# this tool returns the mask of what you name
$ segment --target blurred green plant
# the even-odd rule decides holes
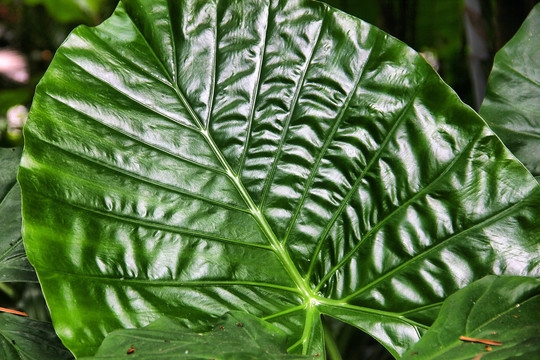
[[[104,5],[111,1],[107,0],[24,0],[25,4],[34,5],[41,4],[45,6],[50,15],[59,22],[64,23],[70,23],[77,22],[95,24],[99,23],[102,17]]]
[[[12,116],[8,116],[7,112],[11,108],[22,105],[29,109],[35,87],[49,64],[57,47],[62,43],[73,28],[81,24],[96,25],[111,13],[117,1],[110,0],[0,0],[0,146],[8,147],[20,145],[22,140],[19,132],[14,125]]]

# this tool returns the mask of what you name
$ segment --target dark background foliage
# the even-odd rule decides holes
[[[326,0],[327,3],[344,11],[378,26],[423,54],[445,80],[466,103],[477,109],[482,102],[486,83],[493,61],[494,54],[513,36],[529,12],[539,0]],[[7,147],[21,144],[22,139],[6,138],[7,112],[10,107],[21,104],[29,108],[35,87],[47,68],[55,52],[73,28],[81,24],[90,26],[97,25],[111,14],[117,1],[113,0],[0,0],[0,146]],[[345,324],[326,319],[337,347],[347,359],[392,359],[391,355],[375,341],[358,330]],[[27,312],[33,319],[48,320],[49,315],[38,284],[32,283],[0,283],[0,306]]]

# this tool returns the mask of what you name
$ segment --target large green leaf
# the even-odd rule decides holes
[[[129,353],[131,359],[202,359],[245,360],[260,359],[277,360],[314,359],[310,356],[290,355],[286,353],[286,334],[278,328],[246,313],[234,312],[225,315],[214,327],[212,331],[202,330],[194,331],[181,326],[167,318],[161,318],[142,329],[116,330],[107,336],[94,357],[86,358],[89,360],[108,359],[116,357],[120,358]]]
[[[47,322],[38,321],[23,317],[6,313],[0,313],[0,358],[4,360],[64,360],[73,359],[72,355],[62,344],[56,335],[51,324]]]
[[[373,335],[397,357],[416,341],[434,320],[444,298],[485,274],[539,274],[540,187],[478,116],[447,87],[423,58],[411,49],[372,26],[318,2],[249,0],[241,1],[124,1],[111,18],[97,28],[78,28],[61,47],[38,88],[25,133],[25,150],[19,174],[23,195],[23,233],[29,259],[36,268],[56,328],[65,344],[78,356],[92,355],[106,333],[119,328],[141,327],[162,316],[181,318],[187,327],[198,327],[229,311],[240,310],[269,321],[287,333],[291,353],[323,354],[321,312],[349,323]]]
[[[425,360],[429,359],[446,360],[471,359],[483,353],[482,359],[491,360],[521,359],[525,360],[537,359],[540,352],[540,280],[532,278],[488,276],[479,280],[450,296],[444,303],[437,319],[433,325],[417,344],[404,355],[403,360]],[[460,340],[461,336],[479,340],[487,340],[501,343],[501,345],[494,345],[487,351],[482,343]]]
[[[540,178],[540,3],[532,11],[514,37],[496,54],[493,68],[488,81],[486,97],[480,109],[480,114],[484,117],[495,132],[509,148],[527,167],[536,177]]]
[[[16,180],[17,171],[22,152],[22,148],[0,148],[0,282],[36,281],[36,276],[34,270],[27,260],[21,235],[22,218],[21,213],[21,200],[20,189]]]

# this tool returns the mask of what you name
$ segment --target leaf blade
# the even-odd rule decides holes
[[[162,315],[183,318],[187,327],[197,327],[226,312],[237,309],[270,321],[288,334],[290,351],[312,355],[324,352],[321,312],[368,331],[398,357],[434,320],[439,304],[450,294],[487,273],[538,275],[538,185],[470,108],[464,106],[418,54],[376,28],[318,3],[280,1],[235,3],[194,1],[179,5],[142,1],[126,1],[103,26],[77,29],[58,52],[50,69],[39,87],[25,132],[27,144],[19,177],[22,185],[25,237],[59,333],[77,356],[91,355],[106,333],[118,328],[141,327]]]
[[[115,356],[124,356],[128,351],[132,359],[138,359],[156,358],[163,359],[219,358],[224,359],[250,359],[263,357],[267,359],[307,359],[312,357],[288,355],[285,350],[286,338],[283,332],[278,328],[247,314],[238,312],[224,314],[211,331],[207,329],[187,329],[166,318],[161,318],[142,329],[117,330],[107,336],[95,356],[86,359],[105,359]]]
[[[424,337],[404,355],[403,359],[454,359],[456,354],[460,354],[460,358],[465,358],[484,353],[494,359],[506,359],[510,356],[517,359],[526,359],[538,352],[538,304],[540,300],[540,284],[538,279],[519,277],[504,277],[488,276],[475,282],[452,295],[446,300],[436,321]],[[496,343],[489,351],[484,350],[485,344]]]
[[[37,358],[47,360],[67,360],[74,359],[72,354],[62,345],[50,323],[34,320],[6,313],[0,313],[0,320],[3,324],[0,328],[0,354],[4,354],[3,359],[10,360],[32,360]]]
[[[521,160],[534,176],[540,177],[540,134],[538,130],[540,119],[538,115],[540,109],[537,99],[540,92],[540,76],[538,59],[540,55],[536,39],[538,35],[538,25],[540,21],[540,7],[536,5],[513,38],[496,54],[493,68],[488,81],[486,97],[480,109],[480,113],[496,133],[516,156]]]
[[[22,151],[22,148],[0,148],[0,168],[2,171],[0,174],[0,217],[2,220],[0,224],[0,282],[37,282],[34,270],[27,260],[21,234],[22,219],[21,210],[20,189],[17,183],[16,178],[17,171]]]

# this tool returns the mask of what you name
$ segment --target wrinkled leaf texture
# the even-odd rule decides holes
[[[397,356],[417,341],[434,320],[445,297],[487,274],[538,275],[540,187],[470,107],[465,106],[416,52],[373,26],[315,1],[123,1],[112,17],[96,28],[79,27],[64,44],[38,87],[25,133],[25,150],[19,174],[23,197],[23,235],[30,261],[35,266],[59,337],[78,356],[93,355],[105,334],[117,328],[141,327],[162,316],[180,318],[188,328],[210,323],[228,311],[244,311],[268,321],[287,332],[290,353],[324,354],[322,313],[365,330]]]
[[[486,119],[490,126],[509,148],[527,167],[536,178],[540,180],[540,35],[540,3],[533,9],[514,37],[496,54],[492,71],[488,80],[486,96],[479,113]]]
[[[27,260],[23,244],[21,233],[22,220],[21,207],[21,192],[16,180],[17,172],[22,152],[22,148],[0,148],[0,282],[37,282],[36,275],[32,267]]]
[[[540,280],[528,277],[499,277],[491,275],[477,281],[453,294],[445,301],[435,322],[418,343],[405,353],[403,360],[447,360],[472,359],[481,354],[484,360],[504,360],[508,359],[519,360],[537,359],[540,353]],[[491,346],[491,350],[486,350],[483,344],[459,340],[461,336],[477,339],[495,341],[502,344]]]
[[[188,329],[167,318],[161,318],[141,329],[129,329],[115,330],[106,337],[95,356],[84,360],[92,360],[109,359],[115,356],[121,358],[130,353],[130,359],[188,359],[243,360],[265,359],[272,360],[302,360],[313,359],[313,356],[287,354],[286,337],[285,333],[278,328],[251,315],[241,312],[233,312],[225,314],[210,332],[205,329],[200,329],[196,332],[192,329]]]

